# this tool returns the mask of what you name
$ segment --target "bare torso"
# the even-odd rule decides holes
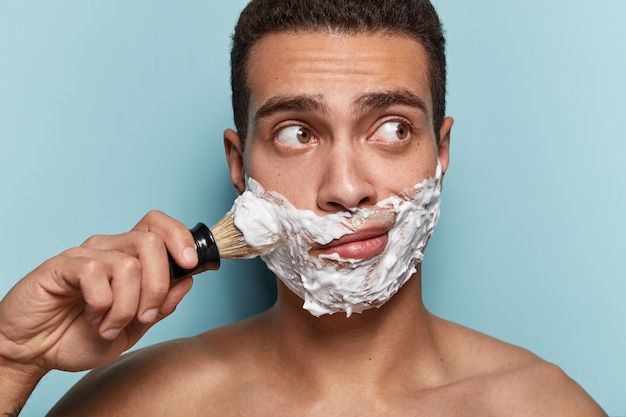
[[[421,371],[404,357],[398,358],[399,367],[391,368],[388,375],[369,378],[367,368],[372,366],[372,375],[381,375],[376,367],[376,358],[372,357],[355,366],[363,370],[362,376],[332,374],[333,356],[327,359],[331,375],[322,381],[308,367],[294,366],[294,361],[275,350],[269,332],[269,312],[247,321],[205,333],[197,337],[170,342],[131,353],[106,368],[92,372],[63,399],[50,415],[77,416],[141,415],[160,416],[318,416],[324,415],[345,416],[547,416],[604,415],[588,396],[556,367],[543,361],[527,351],[432,316],[436,334],[442,348],[438,366]]]

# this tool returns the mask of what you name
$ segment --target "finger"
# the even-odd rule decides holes
[[[71,282],[75,282],[76,286],[81,292],[85,305],[84,315],[87,321],[96,325],[100,323],[105,314],[110,308],[113,302],[113,295],[110,285],[110,274],[109,269],[103,261],[94,257],[79,257],[73,256],[66,260],[67,267],[64,273],[67,279]],[[84,252],[95,252],[92,250],[88,250]],[[105,257],[110,254],[104,254]]]
[[[109,286],[109,276],[106,265],[100,260],[90,257],[85,250],[74,250],[65,252],[44,262],[17,284],[4,299],[8,302],[8,314],[4,318],[2,325],[15,330],[7,334],[14,340],[20,341],[30,338],[38,338],[52,334],[65,327],[79,316],[91,323],[108,310],[112,302],[112,296]]]
[[[141,270],[139,301],[137,318],[143,323],[152,323],[157,319],[160,308],[170,289],[170,277],[169,260],[164,240],[158,233],[149,231],[133,231],[124,234],[107,236],[93,236],[83,244],[88,247],[95,247],[106,250],[121,251],[135,258],[140,262]]]
[[[111,276],[110,287],[113,299],[110,307],[104,316],[99,326],[99,331],[102,337],[106,339],[112,340],[137,316],[139,303],[141,294],[142,266],[139,259],[117,252],[120,256],[115,263],[111,265]]]
[[[162,212],[154,210],[145,215],[133,229],[139,231],[148,231],[158,233],[163,239],[167,249],[177,264],[186,269],[190,269],[196,266],[198,262],[197,252],[192,234],[184,224]]]
[[[141,268],[137,259],[122,252],[87,248],[80,247],[66,251],[59,257],[61,264],[56,266],[55,259],[51,260],[50,265],[44,264],[43,267],[49,269],[53,278],[52,282],[41,282],[42,287],[50,293],[57,295],[71,295],[72,290],[68,286],[78,289],[84,301],[84,312],[86,320],[94,324],[106,324],[103,319],[107,316],[109,324],[127,321],[119,317],[129,315],[121,312],[131,310],[133,317],[136,313],[139,296],[139,283],[141,276]]]
[[[189,291],[192,287],[193,283],[193,277],[186,277],[178,280],[173,283],[170,290],[159,311],[159,320],[164,318],[173,313],[180,302]]]
[[[174,281],[165,301],[160,309],[155,323],[170,315],[175,311],[177,306],[184,297],[191,289],[193,282],[193,278],[190,276]],[[154,323],[146,324],[133,320],[125,329],[128,337],[133,341],[138,340]]]

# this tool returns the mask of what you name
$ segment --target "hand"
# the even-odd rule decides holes
[[[106,364],[134,345],[151,326],[173,312],[192,285],[191,277],[170,283],[167,250],[181,267],[193,268],[198,262],[192,235],[183,224],[160,212],[154,211],[149,213],[128,233],[110,236],[93,236],[79,247],[68,250],[48,260],[21,280],[0,303],[0,356],[15,364],[23,364],[29,367],[36,366],[43,370],[58,369],[69,371],[85,370]]]

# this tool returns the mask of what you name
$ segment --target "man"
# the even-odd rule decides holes
[[[398,415],[602,416],[606,415],[582,389],[557,368],[526,351],[433,316],[425,309],[421,297],[421,249],[405,256],[392,252],[398,262],[390,262],[386,252],[396,239],[400,213],[434,207],[442,178],[448,166],[452,119],[445,117],[445,45],[436,13],[428,1],[253,1],[241,16],[235,32],[232,59],[233,106],[237,131],[226,130],[224,144],[233,184],[240,194],[255,184],[275,193],[282,206],[294,211],[295,226],[303,209],[324,219],[364,215],[350,230],[327,241],[313,241],[301,258],[313,262],[312,286],[305,282],[304,262],[276,266],[270,253],[266,259],[278,276],[278,300],[270,310],[249,320],[182,340],[177,340],[117,357],[135,343],[152,324],[170,314],[192,285],[188,278],[170,286],[166,250],[182,267],[193,267],[197,261],[192,238],[183,225],[159,212],[151,212],[128,234],[96,237],[47,261],[17,284],[0,304],[0,408],[6,415],[16,415],[38,380],[50,369],[76,370],[99,367],[75,386],[49,414],[53,416],[156,415]],[[386,280],[392,273],[375,275],[368,262],[402,267],[389,291],[373,298],[331,289],[330,302],[315,295],[325,272],[330,277],[323,288],[358,274],[345,265],[367,265],[364,281]],[[433,183],[435,194],[422,205],[416,202]],[[386,201],[397,203],[392,217],[375,215],[387,209]]]

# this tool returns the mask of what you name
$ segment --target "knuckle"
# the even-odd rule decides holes
[[[105,236],[103,235],[93,235],[86,239],[81,245],[81,247],[95,248],[98,247],[103,240]]]
[[[101,261],[97,259],[84,256],[75,256],[70,259],[76,264],[78,273],[81,277],[88,278],[99,276],[106,274],[107,270],[105,265]]]
[[[163,238],[159,234],[155,232],[147,231],[148,232],[143,232],[137,240],[136,244],[139,252],[144,252],[163,251],[165,248],[165,242]]]
[[[60,253],[59,257],[62,258],[69,259],[82,256],[83,251],[81,247],[75,247],[67,249]]]
[[[140,240],[142,245],[144,245],[148,247],[157,247],[161,246],[165,243],[164,242],[162,238],[158,233],[150,231],[144,233],[143,234]]]
[[[165,217],[165,213],[159,210],[151,210],[144,216],[144,220],[148,221],[148,223],[156,222]]]
[[[122,274],[126,276],[137,276],[141,274],[142,267],[140,262],[137,258],[130,256],[125,256],[116,264],[118,273]]]

